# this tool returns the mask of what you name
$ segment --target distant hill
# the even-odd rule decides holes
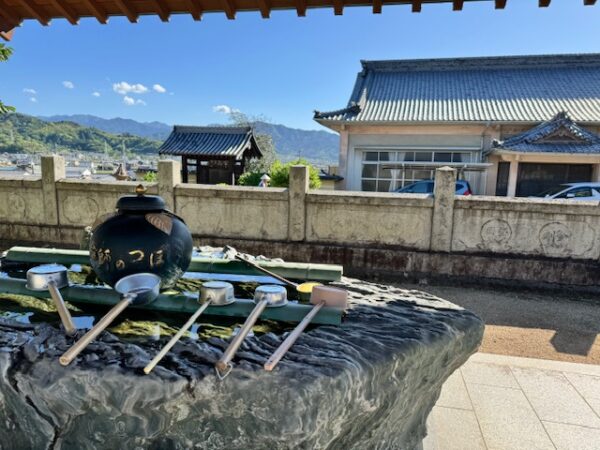
[[[39,153],[57,150],[64,150],[78,152],[104,152],[107,145],[109,150],[120,152],[123,144],[128,151],[143,154],[156,154],[161,143],[162,142],[128,134],[113,134],[94,128],[82,126],[73,122],[47,122],[31,116],[20,114],[6,114],[0,116],[0,152],[19,153]]]
[[[330,132],[317,130],[307,130],[292,128],[278,124],[272,124],[258,121],[255,125],[256,132],[258,133],[271,135],[278,155],[284,159],[292,159],[297,157],[301,157],[313,162],[336,163],[338,159],[339,145],[339,136]]]
[[[338,135],[325,131],[305,130],[287,127],[283,125],[259,122],[255,124],[257,133],[271,134],[279,157],[285,160],[302,157],[314,162],[327,163],[333,163],[337,161],[339,144],[339,139]],[[47,117],[38,117],[41,119],[50,122],[70,121],[87,127],[91,127],[111,133],[125,133],[150,139],[164,141],[171,131],[172,126],[159,122],[138,122],[134,120],[120,118],[106,119],[91,115],[59,115]]]
[[[95,128],[113,134],[129,134],[155,140],[164,141],[171,131],[172,127],[166,124],[159,122],[140,122],[130,119],[118,118],[106,119],[91,115],[79,114],[75,115],[57,115],[45,117],[40,115],[38,118],[49,122],[62,122],[66,121],[73,122],[82,126]]]

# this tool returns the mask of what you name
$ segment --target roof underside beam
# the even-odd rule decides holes
[[[101,23],[107,23],[109,15],[126,16],[130,22],[137,22],[140,14],[158,15],[163,21],[168,21],[171,14],[178,13],[188,13],[196,20],[200,20],[204,12],[224,12],[229,19],[234,19],[238,9],[260,11],[262,18],[268,18],[272,9],[295,9],[298,16],[303,17],[311,7],[333,7],[335,15],[342,15],[345,6],[370,6],[375,14],[381,13],[386,0],[327,0],[310,3],[306,0],[244,0],[237,4],[236,0],[221,0],[216,3],[206,0],[33,0],[0,0],[0,37],[7,39],[11,30],[27,19],[35,19],[46,26],[52,18],[63,18],[76,25],[81,17],[93,16]],[[461,11],[470,0],[387,0],[394,5],[410,5],[413,12],[421,12],[423,4],[451,4],[454,11]],[[494,5],[496,9],[504,9],[509,0],[486,0]],[[551,0],[537,0],[539,8],[551,6]],[[597,0],[579,0],[580,4],[591,6],[598,4]]]
[[[168,22],[169,20],[170,15],[170,11],[164,0],[153,0],[156,6],[158,15],[163,22]]]
[[[126,17],[128,18],[131,23],[137,23],[138,19],[138,13],[133,10],[128,1],[122,0],[114,0],[116,4]]]
[[[39,6],[35,2],[26,0],[19,0],[19,4],[33,17],[39,21],[43,26],[48,26],[51,19],[44,14],[41,10]]]
[[[298,17],[305,17],[306,15],[307,4],[306,0],[296,0],[296,9]]]
[[[236,15],[236,8],[233,0],[222,0],[222,6],[227,18],[230,20],[234,20]]]
[[[342,15],[344,6],[343,0],[333,0],[334,14],[337,15]]]
[[[7,41],[11,40],[14,33],[14,29],[9,30],[11,31],[0,31],[0,38],[5,40]]]
[[[187,3],[190,10],[190,13],[193,19],[197,21],[201,20],[203,11],[203,8],[199,0],[187,0]]]
[[[463,8],[464,0],[453,0],[453,10],[456,11],[461,11]]]
[[[76,25],[78,24],[79,18],[75,12],[71,8],[71,7],[66,4],[65,0],[49,0],[61,13],[71,24]]]
[[[7,32],[20,23],[20,21],[17,17],[10,13],[10,12],[2,0],[0,0],[0,20],[2,23],[0,24],[1,30]]]
[[[83,4],[87,6],[87,7],[95,18],[97,19],[99,23],[104,24],[108,23],[108,16],[106,12],[102,10],[100,6],[97,4],[96,0],[82,0]]]
[[[262,18],[268,18],[270,17],[271,7],[269,1],[270,0],[257,0],[257,2]]]

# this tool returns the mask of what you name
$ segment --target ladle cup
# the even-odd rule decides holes
[[[311,310],[288,336],[271,356],[264,365],[265,371],[272,371],[273,369],[296,341],[308,325],[317,314],[323,306],[335,307],[345,309],[347,305],[347,291],[341,289],[325,286],[315,286],[312,292],[310,302],[315,305]]]
[[[59,361],[61,365],[65,366],[71,363],[78,355],[82,351],[103,331],[115,320],[118,315],[131,305],[140,305],[147,304],[155,300],[159,293],[160,277],[150,273],[140,273],[124,277],[117,282],[114,287],[116,291],[122,294],[122,300],[113,307],[106,315],[66,352],[60,357]]]
[[[169,341],[143,370],[145,374],[149,374],[154,368],[179,340],[188,329],[190,328],[209,305],[218,306],[224,306],[229,305],[235,302],[233,284],[219,281],[205,282],[201,287],[199,295],[199,301],[201,305],[198,309],[182,327]]]
[[[221,357],[215,364],[216,371],[219,378],[223,379],[229,374],[232,369],[231,361],[244,340],[266,307],[279,307],[287,305],[287,292],[284,287],[277,285],[264,285],[259,287],[255,290],[254,301],[256,305]]]
[[[76,331],[71,315],[64,302],[60,290],[69,285],[67,274],[67,268],[61,265],[53,264],[47,264],[34,267],[27,271],[27,281],[26,288],[33,291],[43,291],[48,290],[57,310],[62,324],[67,335],[72,336]]]

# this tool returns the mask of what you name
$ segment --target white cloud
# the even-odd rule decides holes
[[[74,83],[70,81],[63,81],[62,83],[65,88],[70,89],[74,89],[75,87]]]
[[[238,109],[233,108],[227,105],[217,105],[212,108],[214,112],[221,113],[225,114],[238,113],[241,111]]]
[[[36,103],[37,103],[37,98],[35,97],[31,97],[30,100],[31,102]]]
[[[126,106],[130,106],[139,105],[144,106],[147,104],[143,100],[137,99],[127,96],[126,96],[124,97],[123,98],[123,102]]]
[[[155,92],[162,94],[167,92],[167,91],[164,87],[159,84],[154,84],[153,87],[152,87]]]
[[[143,94],[148,92],[148,88],[140,83],[134,84],[130,84],[126,82],[122,81],[123,82],[115,83],[113,85],[113,91],[117,93],[122,95],[126,95],[131,93],[136,94]]]
[[[96,91],[92,93],[92,96],[96,97],[100,97],[102,95],[98,92]]]
[[[23,93],[31,95],[36,95],[37,93],[38,92],[34,89],[30,88],[24,88],[23,91]]]

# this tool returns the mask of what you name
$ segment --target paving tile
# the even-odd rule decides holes
[[[600,429],[589,428],[576,425],[570,425],[543,421],[543,424],[555,445],[558,450],[600,450]]]
[[[428,429],[428,435],[423,442],[423,446],[424,450],[484,450],[486,449],[477,420],[473,411],[435,406],[428,419],[427,425]]]
[[[504,387],[520,389],[512,373],[509,366],[485,363],[471,362],[470,361],[461,367],[464,379],[467,384],[473,383]]]
[[[503,387],[467,383],[467,389],[471,398],[476,416],[479,422],[486,445],[491,449],[514,450],[555,449],[543,426],[536,415],[524,394],[521,390]]]
[[[600,419],[574,388],[561,372],[537,369],[512,367],[512,370],[523,391],[541,420],[600,428]]]
[[[469,362],[477,362],[511,366],[512,367],[525,367],[542,369],[566,372],[572,372],[596,376],[600,376],[600,365],[585,364],[559,361],[501,355],[486,353],[476,353],[470,357]]]
[[[461,374],[460,369],[458,369],[447,379],[442,388],[441,394],[436,404],[438,406],[463,409],[468,410],[472,410],[472,405]]]
[[[600,417],[600,377],[567,372],[563,372],[563,375],[572,383],[579,393]]]

